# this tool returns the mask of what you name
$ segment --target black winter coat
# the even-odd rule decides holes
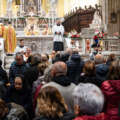
[[[103,81],[96,77],[97,76],[92,76],[82,75],[84,76],[80,76],[80,77],[77,84],[82,83],[91,83],[97,85],[99,87],[100,87]]]
[[[80,55],[78,54],[74,54],[72,55],[70,60],[66,62],[68,71],[67,74],[67,75],[71,81],[72,82],[76,84],[77,84],[77,82],[79,78],[81,71],[82,73],[83,64],[84,64],[82,60],[81,59]]]
[[[39,71],[37,66],[34,66],[30,67],[26,72],[25,70],[24,77],[26,86],[30,89],[32,89],[33,83],[35,81],[36,81],[39,75]]]
[[[17,90],[16,90],[14,86],[12,86],[8,88],[5,98],[5,101],[8,103],[13,102],[24,107],[27,112],[29,112],[32,108],[32,96],[31,91],[27,89]]]
[[[107,79],[107,75],[109,70],[109,65],[103,64],[100,64],[96,65],[96,74],[97,78],[101,80],[102,82],[106,80]]]
[[[65,113],[63,117],[59,118],[49,118],[44,116],[40,116],[40,117],[33,119],[36,120],[73,120],[75,117],[73,113]]]
[[[14,61],[11,65],[9,72],[9,80],[12,86],[14,84],[14,80],[16,76],[16,75],[20,74],[23,75],[27,68],[25,61],[22,65],[19,65]]]
[[[5,86],[8,82],[8,77],[6,72],[0,65],[0,82],[2,82]]]

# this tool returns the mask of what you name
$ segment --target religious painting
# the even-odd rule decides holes
[[[111,12],[111,21],[110,19],[111,23],[116,24],[117,22],[117,13],[113,12],[112,14]]]
[[[28,16],[29,14],[30,13],[33,15],[37,15],[38,9],[38,0],[24,0],[24,4],[25,12]]]

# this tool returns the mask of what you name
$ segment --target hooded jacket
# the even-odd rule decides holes
[[[68,71],[67,75],[71,81],[72,82],[76,84],[76,81],[78,81],[81,71],[82,73],[83,64],[83,60],[82,62],[81,58],[79,54],[74,54],[72,55],[70,60],[66,62]]]
[[[107,79],[107,75],[109,70],[109,66],[105,64],[100,64],[96,65],[96,77],[102,81],[105,81]]]
[[[107,120],[120,120],[120,117],[118,117],[118,107],[120,104],[120,80],[109,80],[104,82],[103,81],[101,88],[103,93],[104,93],[106,101],[106,105],[104,106],[106,106],[105,111],[106,116],[107,114]]]

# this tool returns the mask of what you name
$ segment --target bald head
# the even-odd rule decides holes
[[[65,52],[70,55],[72,55],[72,51],[73,52],[72,48],[67,48]]]
[[[63,62],[57,62],[54,64],[53,65],[51,72],[52,77],[63,75],[66,75],[67,73],[67,65]]]
[[[97,54],[95,57],[95,64],[100,64],[104,63],[104,56],[101,54]]]

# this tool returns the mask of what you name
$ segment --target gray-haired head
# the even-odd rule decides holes
[[[103,108],[104,104],[104,97],[101,91],[98,87],[93,84],[87,83],[88,84],[80,83],[74,90],[73,94],[74,98],[74,105],[78,105],[80,108],[80,112],[81,114],[92,115],[96,115],[96,114],[101,112]]]

